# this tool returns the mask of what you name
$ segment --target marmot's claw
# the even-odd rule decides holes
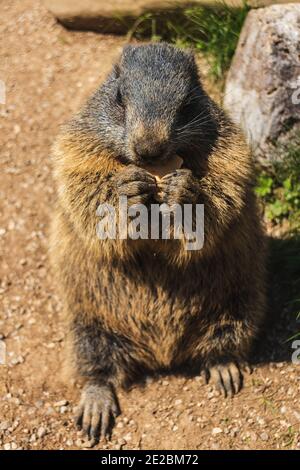
[[[162,201],[170,206],[177,204],[192,203],[196,201],[198,197],[199,193],[199,186],[190,169],[178,169],[167,175],[162,178],[159,184],[160,197]]]
[[[253,370],[252,364],[251,366],[249,363],[245,362],[239,362],[239,366],[240,370],[249,374],[252,374]]]
[[[155,194],[157,190],[157,186],[155,177],[142,168],[137,167],[133,165],[129,165],[118,177],[116,184],[117,189],[119,196],[125,196],[128,198],[130,205],[139,204],[145,204],[149,199],[149,198]]]
[[[242,387],[243,381],[243,376],[238,365],[232,362],[229,363],[221,364],[211,367],[208,369],[210,380],[217,390],[223,393],[225,397],[232,396],[240,391]]]
[[[75,420],[77,425],[86,435],[93,445],[97,443],[100,439],[104,438],[108,435],[113,423],[113,421],[119,413],[119,406],[114,392],[111,386],[92,384],[85,387],[76,413]]]

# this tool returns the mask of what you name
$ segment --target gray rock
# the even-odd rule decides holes
[[[166,19],[166,15],[169,19],[172,15],[178,17],[182,10],[188,6],[208,3],[203,0],[141,0],[109,0],[43,0],[46,7],[63,25],[71,29],[90,30],[107,33],[127,33],[144,14],[155,13],[158,21],[158,19],[163,23]],[[243,4],[243,0],[224,0],[224,3],[232,4],[239,6]],[[252,0],[254,4],[261,3],[265,4],[272,0]],[[219,3],[219,0],[210,0],[210,3]]]
[[[249,142],[252,146],[255,154],[262,159],[272,159],[272,144],[283,139],[300,126],[300,62],[299,58],[300,50],[300,4],[281,4],[250,11],[245,22],[231,67],[228,74],[225,90],[224,105],[233,119],[241,125]]]

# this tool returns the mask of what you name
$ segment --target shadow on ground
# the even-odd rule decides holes
[[[300,317],[297,321],[297,317],[300,310],[300,234],[281,239],[269,238],[268,277],[268,304],[267,321],[263,333],[255,350],[256,350],[252,361],[256,364],[275,362],[291,361],[291,357],[294,350],[292,344],[300,331]]]

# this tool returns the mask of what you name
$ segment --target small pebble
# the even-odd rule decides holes
[[[59,401],[54,403],[54,406],[57,407],[67,406],[70,403],[66,400],[61,400]]]
[[[260,436],[261,440],[264,441],[268,441],[269,437],[267,433],[265,432],[263,432]]]
[[[7,421],[2,421],[4,422],[0,423],[0,431],[4,431],[10,428],[10,423]]]
[[[81,446],[81,447],[88,448],[92,448],[95,444],[95,440],[93,439],[85,441],[84,441]]]
[[[213,428],[212,431],[212,435],[217,435],[223,432],[221,428],[217,427],[215,428]]]
[[[46,434],[47,432],[45,427],[41,426],[38,430],[37,432],[37,436],[40,438],[43,438]]]

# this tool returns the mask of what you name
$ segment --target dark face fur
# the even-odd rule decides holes
[[[153,44],[140,46],[128,46],[124,48],[120,61],[113,69],[107,80],[90,100],[84,113],[89,121],[89,127],[96,131],[103,144],[110,147],[119,155],[122,160],[142,164],[156,163],[160,160],[165,160],[171,155],[177,153],[185,158],[187,151],[191,152],[205,143],[206,135],[212,132],[213,119],[210,114],[209,100],[202,88],[198,79],[197,70],[192,54],[184,52],[166,44]]]

